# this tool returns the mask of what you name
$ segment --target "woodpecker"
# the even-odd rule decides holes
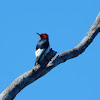
[[[47,33],[43,33],[41,34],[37,33],[40,37],[40,39],[37,44],[35,53],[36,57],[36,60],[35,65],[39,63],[39,61],[41,61],[45,58],[43,57],[47,57],[46,56],[49,52],[50,51],[49,38]]]

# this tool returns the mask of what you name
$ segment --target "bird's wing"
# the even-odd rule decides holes
[[[39,49],[35,51],[36,58],[39,57],[44,53],[45,49],[40,49],[39,47]]]
[[[41,57],[45,51],[45,49],[40,49],[39,47],[39,49],[35,51],[36,58],[35,65],[38,64],[41,58]]]

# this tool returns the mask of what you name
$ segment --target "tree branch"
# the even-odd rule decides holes
[[[43,62],[40,62],[42,63],[35,66],[30,70],[26,72],[13,81],[0,95],[0,100],[13,100],[15,97],[22,89],[36,80],[47,73],[52,69],[61,63],[62,63],[69,59],[76,57],[84,52],[84,51],[89,45],[100,31],[100,13],[99,13],[94,23],[90,28],[90,30],[79,44],[74,48],[66,51],[57,55],[56,54],[55,56],[56,52],[52,50],[51,51],[47,57],[45,58]]]

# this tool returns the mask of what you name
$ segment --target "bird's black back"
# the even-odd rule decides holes
[[[45,49],[48,48],[49,44],[49,43],[48,39],[43,39],[39,40],[38,44],[37,42],[36,50],[40,48],[40,49],[44,49],[45,47]]]

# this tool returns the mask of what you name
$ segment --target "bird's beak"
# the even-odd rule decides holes
[[[37,34],[40,36],[40,34],[38,32]]]

